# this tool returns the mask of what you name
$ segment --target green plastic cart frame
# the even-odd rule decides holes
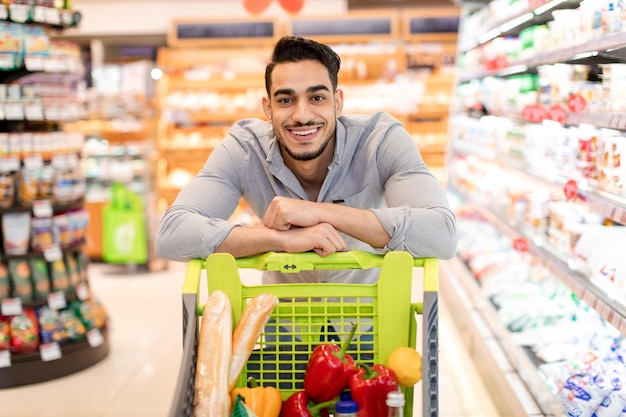
[[[367,363],[385,363],[391,352],[399,346],[415,347],[417,334],[417,315],[423,315],[422,358],[423,416],[434,417],[438,415],[438,261],[433,258],[414,258],[406,252],[394,251],[381,255],[353,250],[322,257],[313,252],[295,254],[270,252],[255,256],[237,259],[227,254],[213,254],[204,260],[193,260],[188,263],[182,294],[183,310],[183,355],[170,417],[185,417],[193,415],[195,369],[200,319],[204,307],[200,303],[200,282],[203,268],[206,272],[208,291],[221,290],[229,296],[233,307],[233,321],[237,324],[247,300],[261,293],[274,293],[280,300],[258,344],[259,351],[253,352],[236,386],[245,386],[248,375],[254,376],[261,386],[273,385],[277,387],[284,399],[302,387],[303,370],[310,354],[316,345],[330,339],[320,339],[320,335],[334,336],[338,340],[344,341],[353,323],[357,323],[357,332],[349,350],[350,354]],[[361,269],[380,268],[379,280],[374,284],[307,283],[248,286],[241,282],[239,268],[279,271],[285,273],[313,270]],[[423,302],[411,303],[411,288],[414,267],[424,269]],[[405,417],[412,416],[414,388],[403,388],[406,398]]]

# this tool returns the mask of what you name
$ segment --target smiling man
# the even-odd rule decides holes
[[[267,95],[261,104],[268,120],[246,119],[233,124],[227,135],[211,154],[203,168],[181,191],[159,225],[155,244],[157,256],[176,261],[204,258],[215,252],[226,252],[238,257],[270,251],[300,252],[314,251],[323,256],[349,249],[359,249],[379,253],[395,250],[406,250],[415,257],[451,258],[456,250],[456,222],[442,187],[426,166],[417,147],[401,123],[386,113],[378,112],[372,115],[342,115],[343,91],[338,88],[339,56],[329,47],[309,39],[287,36],[277,42],[265,75]],[[315,275],[305,273],[281,279],[371,283],[376,280],[377,270],[364,271],[329,271]],[[240,225],[228,221],[242,197],[262,221],[261,225]],[[275,282],[281,273],[265,282]]]

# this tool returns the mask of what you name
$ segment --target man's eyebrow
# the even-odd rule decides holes
[[[307,93],[311,93],[322,90],[329,91],[330,91],[328,87],[325,85],[322,84],[314,86],[308,87],[306,91]],[[274,92],[273,96],[286,95],[294,95],[296,90],[292,89],[279,89]]]

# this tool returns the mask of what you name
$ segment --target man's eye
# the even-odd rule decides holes
[[[320,102],[318,101],[322,101],[326,98],[322,95],[316,95],[312,97],[312,100],[315,101]]]
[[[280,98],[276,101],[281,104],[288,104],[292,102],[292,99],[285,97],[284,98]]]

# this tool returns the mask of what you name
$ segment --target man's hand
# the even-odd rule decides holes
[[[267,210],[262,220],[264,225],[269,228],[282,231],[289,230],[292,226],[303,227],[314,226],[320,222],[317,212],[317,208],[318,204],[310,201],[296,199],[284,197],[274,197]]]
[[[347,249],[347,244],[339,232],[331,225],[327,223],[321,223],[313,226],[301,228],[292,228],[281,233],[282,248],[286,252],[304,252],[312,250],[321,256],[327,256],[339,251],[343,251]]]

